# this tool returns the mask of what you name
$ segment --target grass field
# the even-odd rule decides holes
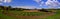
[[[9,11],[9,14],[10,14],[10,13],[14,15],[25,16],[40,16],[46,13],[44,12],[28,12],[16,11]],[[27,18],[30,19],[60,19],[60,10],[55,10],[57,11],[55,15],[51,16],[49,16],[46,18]],[[25,18],[18,18],[10,16],[10,15],[9,16],[2,14],[2,11],[0,9],[0,19],[27,19]]]

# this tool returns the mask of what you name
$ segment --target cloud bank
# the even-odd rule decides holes
[[[35,3],[36,1],[39,5],[40,3],[40,6],[48,6],[48,8],[59,8],[56,6],[60,6],[60,3],[56,0],[48,0],[45,2],[41,0],[35,0]]]
[[[15,6],[12,8],[22,8],[29,9],[33,9],[37,7],[34,6]]]

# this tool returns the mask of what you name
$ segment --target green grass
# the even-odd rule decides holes
[[[10,13],[17,14],[23,16],[39,16],[43,14],[44,13],[38,12],[28,12],[16,11],[9,11],[9,13],[12,12]]]
[[[0,19],[19,19],[17,18],[13,17],[2,14],[2,11],[0,9]],[[22,18],[18,18],[20,19]]]
[[[46,19],[60,19],[60,10],[55,10],[57,11],[55,15],[47,17]]]
[[[24,16],[28,16],[33,15],[33,16],[38,15],[39,16],[43,14],[40,12],[28,12],[16,11],[8,11],[14,14],[16,14]],[[60,19],[60,10],[55,10],[58,12],[56,14],[52,16],[48,16],[47,18],[34,18],[37,19]],[[24,18],[17,18],[9,16],[7,16],[1,13],[2,11],[0,9],[0,19],[26,19]]]

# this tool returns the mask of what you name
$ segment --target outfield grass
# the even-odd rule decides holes
[[[28,12],[16,11],[8,11],[14,14],[23,15],[21,16],[25,15],[24,16],[35,15],[33,16],[37,15],[40,16],[38,15],[42,15],[42,13],[40,12]],[[35,18],[38,19],[60,19],[60,10],[55,10],[58,12],[56,14],[52,16],[48,16],[47,18]],[[0,19],[19,19],[14,17],[8,16],[7,16],[1,13],[2,11],[0,9]],[[22,19],[22,18],[18,18],[21,19]],[[23,18],[23,19],[24,19],[25,18]]]

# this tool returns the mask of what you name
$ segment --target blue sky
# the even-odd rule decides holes
[[[11,0],[11,2],[10,3],[6,3],[2,2],[0,3],[4,3],[1,5],[6,5],[7,6],[11,5],[12,7],[21,6],[26,6],[30,7],[34,6],[36,8],[48,8],[48,6],[38,6],[41,5],[36,2],[32,0]],[[48,0],[43,0],[41,1],[46,2]],[[60,0],[57,1],[60,2]]]
[[[32,0],[13,0],[9,3],[4,3],[4,5],[8,5],[15,6],[34,6],[39,5],[37,3]]]

